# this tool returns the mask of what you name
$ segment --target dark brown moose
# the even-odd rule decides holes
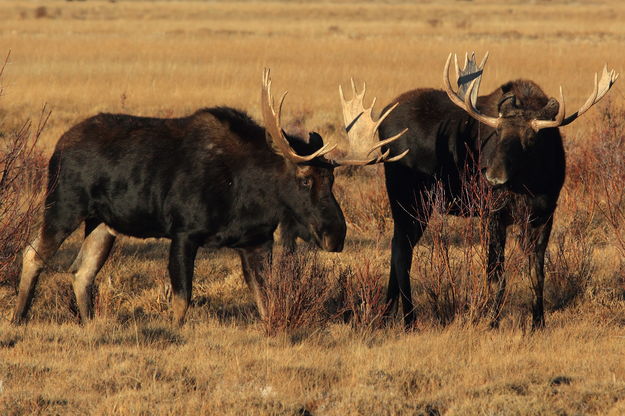
[[[534,292],[533,327],[544,327],[543,291],[544,277],[544,258],[559,194],[565,178],[565,157],[561,135],[558,128],[570,124],[604,96],[619,76],[605,67],[600,80],[595,76],[594,90],[586,102],[578,111],[566,117],[561,88],[559,101],[548,97],[535,82],[523,79],[507,82],[488,95],[477,97],[486,56],[478,67],[474,55],[465,58],[464,68],[460,71],[455,57],[458,91],[453,91],[449,78],[450,55],[443,70],[444,90],[420,89],[407,92],[394,99],[388,107],[396,109],[382,123],[379,130],[381,139],[393,136],[407,127],[409,132],[388,146],[392,154],[409,148],[411,152],[395,164],[385,164],[386,185],[394,220],[391,267],[388,291],[389,315],[396,312],[401,297],[405,326],[411,326],[415,318],[409,276],[413,250],[425,230],[432,208],[431,198],[424,197],[437,188],[442,188],[445,205],[453,215],[474,215],[461,206],[468,197],[480,200],[484,196],[470,190],[476,180],[488,184],[484,187],[495,195],[496,205],[487,215],[488,255],[486,272],[490,301],[486,311],[494,327],[498,325],[506,284],[504,273],[504,254],[507,226],[520,222],[526,229],[522,244],[528,256],[532,287]]]
[[[377,142],[376,131],[382,119],[374,121],[358,99],[343,102],[351,151],[342,159],[329,158],[328,154],[336,146],[325,144],[317,133],[310,133],[308,140],[286,134],[281,127],[282,96],[276,112],[272,102],[270,72],[265,70],[262,83],[261,102],[264,129],[243,112],[225,107],[202,109],[187,117],[167,119],[138,117],[115,114],[98,114],[74,126],[61,137],[50,160],[43,224],[35,240],[25,251],[13,323],[20,323],[27,315],[38,278],[44,266],[61,244],[81,223],[85,222],[85,239],[71,269],[74,273],[73,286],[82,322],[92,317],[92,295],[94,278],[106,260],[118,233],[141,238],[167,238],[171,240],[168,268],[172,286],[174,320],[182,325],[190,302],[195,257],[200,245],[212,248],[231,247],[239,252],[244,277],[254,296],[260,315],[265,316],[263,278],[271,258],[274,230],[286,217],[306,230],[320,248],[334,252],[342,251],[346,232],[344,216],[333,194],[334,168],[345,165],[364,165],[398,160],[380,152],[381,146],[397,139],[399,135],[383,142]]]

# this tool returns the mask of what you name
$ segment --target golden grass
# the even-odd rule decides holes
[[[618,253],[603,223],[592,227],[594,273],[583,300],[547,315],[547,330],[527,333],[528,279],[512,275],[509,301],[500,331],[488,331],[477,325],[437,326],[415,279],[420,331],[406,334],[396,327],[365,333],[352,330],[348,325],[332,322],[314,332],[266,338],[233,252],[201,252],[197,262],[193,302],[187,326],[179,330],[168,324],[166,243],[123,238],[101,273],[96,321],[84,328],[77,325],[71,299],[70,276],[63,272],[77,249],[80,237],[74,234],[42,277],[31,323],[18,329],[0,321],[0,414],[358,414],[491,415],[500,414],[619,415],[625,413],[625,308]],[[289,89],[284,118],[335,139],[340,121],[337,85],[352,77],[369,82],[370,97],[378,96],[378,109],[399,93],[415,87],[440,87],[443,62],[449,52],[491,51],[482,89],[483,93],[512,78],[532,78],[552,95],[563,84],[569,110],[582,104],[591,89],[592,75],[606,62],[620,72],[624,70],[625,4],[619,1],[466,1],[410,2],[406,1],[274,2],[28,2],[0,1],[0,53],[12,49],[11,64],[4,76],[5,94],[0,99],[3,129],[38,113],[44,101],[54,110],[41,144],[50,153],[59,135],[77,121],[101,111],[158,116],[182,116],[204,106],[227,105],[245,109],[258,119],[261,68],[271,66],[276,90]],[[375,168],[367,176],[339,176],[336,191],[350,222],[345,252],[320,255],[343,270],[367,261],[379,276],[388,275],[390,224],[380,170]],[[568,182],[556,218],[556,232],[576,225],[574,219],[589,209]],[[565,131],[570,156],[593,135],[599,112],[595,108]],[[14,301],[14,289],[0,285],[0,316],[8,317]],[[622,107],[623,88],[620,80],[609,94],[611,105]]]

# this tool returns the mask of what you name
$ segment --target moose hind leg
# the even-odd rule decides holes
[[[54,230],[44,224],[41,228],[38,237],[23,251],[22,267],[16,305],[12,319],[13,324],[21,324],[25,319],[31,306],[35,289],[40,275],[46,262],[55,254],[61,244],[74,229],[60,230]]]
[[[412,302],[410,278],[410,272],[414,247],[423,232],[415,226],[411,229],[396,226],[392,241],[391,264],[391,268],[387,294],[387,315],[394,315],[398,309],[399,300],[401,297],[405,328],[412,326],[415,319],[414,307]]]
[[[19,324],[24,320],[32,303],[32,299],[39,276],[49,255],[42,259],[42,237],[39,236],[24,250],[22,260],[22,267],[20,279],[18,296],[16,306],[12,320],[13,324]]]
[[[83,254],[83,247],[81,246],[79,251],[74,260],[68,269],[68,272],[74,274],[77,272],[82,262]],[[100,224],[100,222],[96,220],[92,219],[85,219],[84,240],[89,236],[89,234],[95,230]]]
[[[265,296],[265,281],[264,277],[266,273],[270,271],[272,258],[272,248],[273,242],[255,247],[239,250],[244,278],[253,295],[260,315],[263,320],[267,315]]]
[[[79,257],[76,261],[80,261],[74,274],[73,287],[82,322],[85,323],[93,317],[93,283],[97,274],[104,264],[109,255],[111,249],[115,240],[115,236],[109,232],[108,227],[104,224],[100,224],[84,240],[80,250]]]
[[[394,220],[394,231],[391,250],[391,264],[387,296],[387,309],[385,314],[387,318],[397,312],[399,300],[401,297],[405,328],[409,328],[413,325],[415,318],[414,306],[412,300],[410,277],[410,273],[414,248],[425,231],[432,208],[431,204],[425,200],[425,190],[414,193],[413,201],[401,203],[395,200],[391,200]],[[406,207],[412,207],[408,212]]]

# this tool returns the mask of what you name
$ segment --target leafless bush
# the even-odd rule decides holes
[[[0,137],[0,283],[11,283],[16,281],[17,268],[14,261],[30,236],[36,215],[40,207],[45,171],[45,161],[36,146],[38,140],[49,117],[49,113],[44,106],[38,122],[35,126],[29,121]],[[9,59],[8,55],[0,71],[0,78]]]
[[[620,255],[621,262],[625,261],[625,115],[625,110],[615,108],[611,105],[603,106],[603,111],[592,141],[593,158],[589,158],[593,166],[588,166],[588,172],[597,172],[592,177],[592,185],[596,190],[593,194],[592,202],[593,208],[598,211],[606,222],[610,231],[610,235]]]
[[[625,112],[609,101],[598,107],[601,111],[598,121],[586,137],[573,143],[567,142],[567,182],[560,199],[557,213],[559,226],[554,230],[547,259],[546,301],[553,310],[563,308],[579,299],[586,291],[596,270],[593,255],[594,249],[602,242],[617,249],[621,266],[617,270],[625,270],[623,261],[625,254],[625,187]],[[616,282],[621,281],[621,276],[616,276]]]
[[[440,183],[431,191],[421,195],[423,204],[430,204],[433,208],[433,213],[428,222],[427,233],[431,242],[422,248],[417,247],[413,263],[413,274],[418,276],[419,287],[425,294],[434,320],[442,325],[446,325],[459,318],[468,322],[475,322],[482,318],[487,310],[490,302],[486,272],[488,259],[488,219],[492,211],[500,208],[506,195],[495,191],[486,185],[479,175],[467,172],[464,175],[463,193],[451,204],[445,196],[445,190]],[[507,266],[514,267],[516,263],[509,258]],[[454,218],[451,213],[467,218]]]
[[[275,335],[281,333],[291,333],[295,331],[312,329],[317,327],[328,319],[326,307],[335,288],[330,278],[333,274],[332,268],[322,265],[316,251],[300,250],[292,254],[278,254],[265,282],[265,295],[266,315],[263,320],[265,332],[269,335]]]
[[[354,269],[348,269],[340,276],[340,285],[342,296],[343,305],[341,312],[350,319],[353,328],[360,332],[369,333],[374,330],[382,327],[384,314],[386,307],[386,297],[385,288],[383,284],[384,279],[379,273],[374,270],[370,260],[365,259]]]
[[[589,237],[590,216],[579,213],[569,225],[554,232],[551,239],[551,248],[546,255],[547,271],[546,288],[546,297],[549,307],[555,310],[562,309],[572,304],[583,296],[596,268],[593,261],[593,245]]]

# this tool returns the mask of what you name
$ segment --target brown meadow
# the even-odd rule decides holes
[[[417,330],[405,334],[399,322],[384,326],[379,314],[388,274],[392,223],[385,193],[382,167],[338,173],[336,193],[346,215],[348,232],[344,253],[320,253],[304,258],[304,267],[282,264],[280,276],[296,276],[295,285],[274,282],[274,322],[260,322],[234,252],[201,250],[196,263],[193,302],[187,323],[181,330],[170,324],[166,242],[122,238],[98,278],[95,321],[79,327],[67,268],[79,248],[80,232],[69,238],[42,276],[29,324],[14,328],[7,323],[15,300],[15,268],[0,279],[0,414],[237,414],[333,415],[358,414],[487,415],[616,415],[625,414],[625,233],[625,117],[621,79],[603,101],[563,132],[567,151],[567,180],[562,192],[549,248],[546,287],[547,329],[536,332],[529,331],[530,292],[525,263],[514,242],[507,251],[509,287],[501,329],[492,331],[474,317],[484,274],[476,221],[436,215],[415,254],[412,277],[418,317]],[[441,87],[443,63],[449,52],[491,51],[481,90],[485,94],[509,79],[530,78],[553,96],[562,83],[569,112],[581,105],[591,91],[593,76],[606,62],[618,72],[624,71],[625,4],[617,0],[508,2],[497,0],[449,1],[225,2],[124,1],[114,2],[28,2],[0,1],[0,53],[12,52],[1,81],[4,91],[0,99],[0,140],[5,140],[29,118],[36,120],[45,102],[53,112],[37,144],[47,157],[61,133],[77,122],[100,111],[166,117],[184,116],[201,107],[224,105],[241,108],[260,120],[259,94],[262,68],[272,67],[275,90],[290,90],[283,118],[290,131],[315,130],[331,140],[338,140],[341,121],[337,84],[368,80],[369,99],[378,96],[377,110],[400,93],[416,87]],[[284,320],[287,308],[298,319]]]

